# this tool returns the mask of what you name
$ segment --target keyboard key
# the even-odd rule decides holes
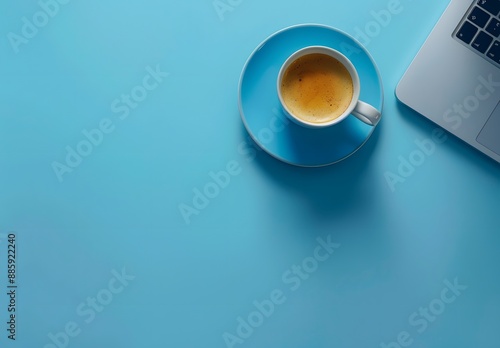
[[[499,63],[500,65],[500,43],[499,41],[495,41],[493,45],[491,47],[487,54],[488,57],[497,63]]]
[[[470,44],[474,37],[478,31],[477,27],[476,27],[472,24],[469,22],[465,22],[457,33],[456,37],[463,41],[467,44]]]
[[[481,7],[490,13],[494,16],[498,15],[500,11],[500,0],[478,0],[477,5]]]
[[[496,38],[499,36],[500,32],[500,21],[496,19],[492,18],[488,25],[487,24],[486,30],[487,32]]]
[[[484,32],[480,32],[472,44],[472,47],[481,53],[485,53],[486,51],[489,47],[493,40],[493,38],[489,35]]]
[[[490,18],[490,15],[479,7],[474,7],[474,8],[468,17],[469,20],[481,28],[483,28],[486,24]]]

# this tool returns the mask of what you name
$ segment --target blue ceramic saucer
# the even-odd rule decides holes
[[[239,109],[244,124],[252,139],[265,151],[275,158],[293,165],[308,167],[324,166],[338,162],[353,154],[368,140],[375,128],[364,123],[351,115],[338,124],[322,129],[309,129],[289,121],[283,112],[276,90],[276,80],[281,66],[290,55],[303,47],[317,45],[330,47],[339,51],[349,58],[356,68],[360,77],[361,89],[360,100],[370,104],[382,112],[383,104],[383,86],[377,66],[368,52],[355,39],[343,32],[328,26],[313,24],[304,24],[287,28],[273,34],[257,47],[246,62],[241,75],[239,87]]]

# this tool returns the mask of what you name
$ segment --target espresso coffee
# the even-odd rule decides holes
[[[336,59],[328,55],[319,53],[313,53],[301,57],[296,60],[286,69],[281,82],[281,93],[283,101],[288,109],[292,114],[306,122],[319,124],[329,122],[334,120],[343,114],[349,106],[353,98],[354,86],[352,78],[346,67]]]

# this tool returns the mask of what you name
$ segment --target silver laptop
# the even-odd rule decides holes
[[[400,101],[493,159],[500,164],[500,0],[452,0],[450,4],[402,78],[396,89],[396,96]]]

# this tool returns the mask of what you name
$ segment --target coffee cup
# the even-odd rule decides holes
[[[360,79],[355,67],[349,59],[340,52],[326,46],[310,46],[301,49],[292,54],[283,64],[278,74],[277,85],[279,100],[287,117],[299,125],[310,128],[322,128],[331,126],[341,122],[351,114],[367,124],[374,126],[380,121],[381,113],[376,108],[360,100]]]

